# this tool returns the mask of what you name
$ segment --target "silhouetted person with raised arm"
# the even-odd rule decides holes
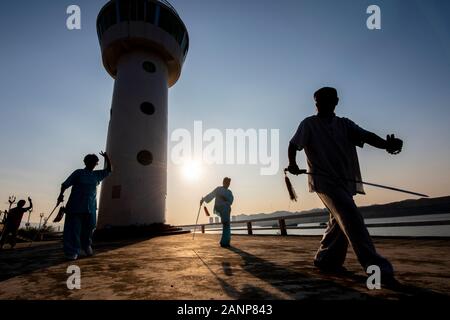
[[[11,248],[15,248],[17,235],[24,213],[33,209],[32,199],[29,197],[28,199],[29,203],[29,207],[24,207],[27,201],[23,200],[19,200],[17,203],[17,206],[9,210],[4,227],[0,241],[0,249],[2,249],[9,235],[11,235],[10,242]]]
[[[329,222],[314,261],[315,266],[325,272],[341,273],[346,270],[343,266],[346,256],[348,245],[350,243],[360,263],[366,272],[368,266],[373,265],[379,266],[381,271],[381,282],[387,284],[395,282],[393,267],[389,261],[377,253],[363,219],[353,199],[357,193],[364,194],[363,184],[342,180],[345,178],[361,182],[361,174],[356,150],[356,146],[362,147],[365,143],[393,154],[401,152],[403,142],[392,135],[385,140],[373,133],[361,128],[349,119],[336,116],[334,112],[339,100],[336,89],[325,87],[318,90],[314,95],[317,110],[317,114],[303,120],[300,124],[296,133],[290,142],[289,151],[289,172],[295,175],[305,173],[305,170],[300,170],[296,162],[296,153],[304,148],[310,172],[318,175],[309,175],[309,184],[310,192],[316,192],[330,213]],[[328,175],[335,178],[324,177],[320,175]]]
[[[214,212],[221,217],[221,222],[223,226],[223,230],[221,239],[220,244],[223,247],[230,247],[231,235],[230,214],[231,216],[231,206],[234,200],[233,194],[229,188],[231,183],[231,179],[227,177],[224,177],[222,186],[218,187],[206,196],[202,198],[200,202],[200,207],[204,202],[208,203],[215,199]]]
[[[66,214],[63,234],[64,252],[67,259],[72,260],[76,260],[80,253],[80,249],[84,250],[87,256],[93,256],[92,241],[92,236],[96,226],[97,198],[96,200],[97,187],[112,171],[111,161],[106,153],[101,152],[100,154],[105,160],[106,168],[102,170],[93,170],[98,165],[99,159],[95,154],[87,155],[84,159],[85,168],[74,171],[66,180],[62,185],[60,194],[58,198],[58,203],[64,202],[64,191],[70,187],[72,187],[71,193],[65,209]]]

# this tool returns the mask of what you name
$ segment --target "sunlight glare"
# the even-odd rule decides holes
[[[200,163],[196,161],[191,160],[184,164],[182,168],[182,172],[185,179],[189,181],[194,181],[198,180],[201,175],[202,171]]]

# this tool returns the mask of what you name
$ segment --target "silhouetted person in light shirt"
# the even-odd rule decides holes
[[[338,273],[347,271],[343,266],[346,256],[349,242],[365,272],[368,266],[373,265],[379,266],[381,271],[381,282],[387,284],[395,282],[393,267],[389,261],[377,253],[363,219],[353,199],[357,193],[364,194],[362,184],[342,180],[346,178],[361,182],[361,174],[356,150],[356,146],[362,147],[365,143],[393,154],[401,152],[403,142],[392,135],[385,140],[375,134],[361,128],[349,119],[336,116],[334,112],[339,100],[336,89],[328,87],[323,87],[314,94],[317,110],[317,114],[303,120],[300,124],[296,133],[290,142],[289,151],[289,172],[296,175],[306,173],[297,166],[296,159],[296,153],[304,148],[310,172],[334,177],[313,176],[309,175],[309,187],[311,192],[316,192],[330,213],[329,221],[319,249],[315,257],[314,264],[320,271]]]
[[[231,216],[231,206],[234,200],[233,194],[229,188],[231,183],[231,179],[226,176],[223,180],[223,185],[215,189],[210,193],[206,196],[202,198],[200,202],[200,207],[204,202],[209,203],[215,198],[214,212],[221,217],[221,222],[223,226],[223,230],[221,239],[220,244],[223,247],[230,247],[231,235],[230,214]]]
[[[29,203],[29,207],[24,207],[27,201],[23,200],[18,201],[17,206],[14,208],[10,209],[7,215],[6,221],[2,235],[0,241],[0,249],[2,249],[9,235],[11,235],[10,242],[11,248],[15,248],[17,235],[23,216],[23,214],[33,209],[32,199],[29,197],[28,199]]]
[[[65,209],[66,213],[63,236],[64,252],[67,259],[72,260],[76,260],[80,253],[80,249],[84,250],[87,256],[93,256],[92,241],[92,236],[96,226],[97,198],[96,200],[97,187],[112,171],[111,161],[106,153],[101,152],[100,155],[104,157],[106,165],[106,169],[93,171],[98,164],[99,158],[94,154],[87,155],[84,159],[85,168],[74,171],[66,180],[62,185],[60,194],[58,198],[58,203],[64,202],[64,191],[70,187],[72,187],[71,193]]]

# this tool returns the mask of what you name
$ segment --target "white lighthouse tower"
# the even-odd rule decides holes
[[[186,27],[174,8],[167,1],[147,0],[111,0],[101,10],[97,19],[97,28],[102,54],[103,64],[107,71],[115,80],[106,150],[111,157],[114,168],[113,174],[103,182],[100,200],[98,228],[133,226],[144,226],[165,223],[165,205],[167,184],[168,88],[174,85],[180,77],[182,67],[188,51],[189,39]]]

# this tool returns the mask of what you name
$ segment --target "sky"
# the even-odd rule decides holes
[[[278,0],[171,0],[190,32],[190,48],[180,80],[169,91],[169,134],[180,127],[193,131],[195,121],[202,121],[204,129],[278,129],[280,169],[276,175],[260,176],[260,165],[200,165],[201,172],[193,180],[184,176],[183,167],[168,162],[167,222],[176,225],[194,223],[200,198],[220,184],[223,176],[231,176],[235,202],[232,214],[250,214],[282,210],[299,211],[323,206],[316,195],[308,193],[306,177],[297,177],[292,180],[300,196],[300,202],[291,203],[285,189],[282,170],[287,164],[288,143],[302,119],[315,113],[313,92],[324,85],[336,87],[341,98],[336,113],[351,119],[362,127],[383,136],[393,133],[405,141],[403,152],[394,156],[367,146],[358,150],[363,179],[425,193],[433,197],[449,195],[450,186],[450,128],[448,124],[450,117],[450,21],[445,14],[450,11],[450,2],[434,0],[391,0],[387,1],[341,0]],[[82,167],[83,155],[104,150],[114,81],[103,68],[95,24],[97,14],[106,1],[87,0],[0,1],[0,35],[3,41],[0,55],[0,209],[6,209],[9,195],[14,194],[19,198],[33,197],[36,206],[30,221],[39,221],[39,212],[48,213],[54,205],[62,182],[73,170]],[[355,197],[358,205],[393,202],[415,197],[399,193],[367,187],[365,196]],[[69,31],[66,27],[66,8],[73,3],[81,7],[82,29]],[[369,30],[366,25],[368,5],[377,4],[381,10],[381,30]],[[299,165],[305,167],[304,153],[298,156]],[[168,147],[170,151],[176,143],[171,142]]]

